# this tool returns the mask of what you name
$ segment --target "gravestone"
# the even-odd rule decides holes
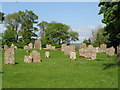
[[[28,63],[32,62],[32,56],[24,56],[24,62]]]
[[[40,40],[35,40],[34,45],[35,50],[36,49],[40,49],[41,44],[40,46]]]
[[[6,64],[15,64],[14,55],[14,48],[10,48],[6,50],[4,54],[4,59],[5,57],[4,62]]]
[[[6,45],[4,45],[4,50],[6,50],[10,48]]]
[[[110,47],[112,48],[107,48],[106,50],[106,54],[110,56],[113,56],[115,54],[115,50],[114,47]]]
[[[74,51],[75,51],[76,47],[75,45],[69,45],[69,48],[71,52]]]
[[[25,44],[24,49],[29,49],[27,45],[26,46]]]
[[[80,45],[80,49],[85,48],[88,46],[84,43],[81,43]]]
[[[69,55],[70,54],[70,50],[69,46],[65,46],[67,47],[64,49],[64,55]]]
[[[76,60],[76,52],[70,52],[70,60]]]
[[[99,52],[106,52],[107,45],[105,44],[101,44],[99,50]]]
[[[61,51],[64,51],[67,46],[66,44],[62,44],[61,47]]]
[[[40,39],[40,48],[38,49],[42,50],[42,46],[41,41]]]
[[[29,49],[32,49],[33,48],[33,44],[31,43],[29,43],[28,46]]]
[[[32,55],[33,62],[40,62],[41,61],[40,58],[40,53],[35,50],[33,50],[30,54],[31,57]]]
[[[51,45],[49,44],[47,44],[46,47],[47,49],[51,49]]]
[[[117,59],[120,63],[120,45],[118,46],[117,47]]]
[[[79,51],[80,53],[80,57],[87,58],[88,59],[95,60],[96,58],[96,49],[94,47],[90,46],[88,46],[88,47],[80,49]]]
[[[47,51],[45,53],[45,58],[49,58],[50,57],[50,53],[51,52]]]
[[[97,54],[99,51],[99,47],[95,47],[96,51]]]

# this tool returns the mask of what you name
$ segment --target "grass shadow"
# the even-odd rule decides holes
[[[96,61],[104,61],[106,60],[100,59],[96,59]]]
[[[120,62],[117,62],[113,63],[103,64],[105,67],[102,69],[104,70],[108,69],[112,67],[120,66]]]
[[[4,74],[4,72],[0,72],[0,74]]]

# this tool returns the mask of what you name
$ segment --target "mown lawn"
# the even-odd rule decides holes
[[[3,71],[4,73],[2,75],[3,82],[2,83],[3,88],[118,88],[118,66],[114,65],[115,59],[116,59],[116,55],[109,57],[106,54],[102,53],[98,53],[97,56],[97,60],[89,60],[82,58],[80,58],[78,52],[77,53],[77,60],[75,61],[71,61],[69,60],[69,56],[65,56],[63,52],[62,51],[50,50],[37,50],[40,52],[41,56],[42,62],[38,63],[24,63],[24,55],[28,55],[30,54],[25,51],[27,50],[16,50],[15,53],[15,60],[17,64],[15,65],[4,65],[3,63]],[[51,55],[52,56],[48,59],[44,58],[44,55],[45,51],[50,51]]]

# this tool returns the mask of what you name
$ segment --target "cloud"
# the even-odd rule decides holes
[[[95,29],[99,26],[97,25],[92,26],[88,25],[89,26],[84,26],[76,27],[72,27],[72,30],[78,32],[79,36],[79,41],[78,41],[74,43],[79,43],[83,42],[84,39],[89,39],[87,38],[91,37],[92,33],[93,30],[97,30]]]

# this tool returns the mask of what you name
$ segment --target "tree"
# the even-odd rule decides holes
[[[108,41],[109,35],[106,34],[106,32],[102,26],[97,26],[95,30],[92,31],[92,37],[90,37],[92,45],[96,47],[99,47],[100,45],[101,44],[106,43],[107,45]]]
[[[18,41],[18,35],[20,23],[20,14],[18,13],[12,13],[14,14],[10,14],[6,15],[5,19],[4,20],[5,27],[8,29],[6,30],[13,30],[14,34],[15,32],[15,36],[14,39],[15,37],[14,42],[15,43],[19,42]],[[7,31],[6,32],[7,34]],[[8,31],[8,32],[9,32],[10,31]],[[6,37],[5,36],[5,38],[6,38]]]
[[[4,13],[2,12],[0,12],[0,21],[2,21],[3,23],[4,19]]]
[[[35,34],[35,31],[37,31],[37,29],[38,28],[34,27],[34,23],[35,24],[38,22],[36,21],[38,18],[37,14],[36,16],[32,11],[24,10],[26,11],[19,11],[20,15],[20,22],[21,26],[19,34],[21,35],[19,36],[23,36],[19,39],[22,40],[23,43],[24,41],[25,45],[26,45],[32,41],[33,40],[35,39],[33,38],[38,36]]]
[[[4,33],[3,40],[3,44],[2,42],[3,46],[5,44],[9,46],[9,48],[12,43],[15,44],[17,44],[13,41],[15,41],[15,38],[16,32],[10,29],[7,29]]]
[[[36,26],[39,26],[40,30],[40,36],[42,39],[45,35],[45,29],[49,26],[48,22],[43,21]]]
[[[90,37],[87,41],[87,39],[84,39],[83,43],[87,44],[85,45],[90,45],[91,44],[91,40]]]
[[[46,44],[60,45],[64,43],[70,43],[70,41],[74,41],[78,40],[78,33],[77,32],[73,32],[72,29],[70,32],[70,27],[68,25],[60,23],[52,22],[51,22],[44,31],[46,31],[44,33],[45,35],[42,39],[41,37],[43,44],[43,46]]]
[[[5,18],[4,23],[5,23],[5,27],[7,28],[4,35],[3,39],[7,39],[9,40],[6,40],[5,40],[4,44],[10,45],[9,44],[7,41],[10,40],[8,38],[7,35],[8,35],[10,31],[11,32],[13,33],[14,31],[14,39],[13,39],[14,41],[13,42],[19,47],[23,47],[23,46],[28,44],[29,43],[34,41],[35,37],[36,37],[38,36],[34,33],[38,30],[36,29],[38,28],[34,27],[34,23],[35,24],[38,22],[36,21],[38,18],[37,14],[36,16],[32,11],[24,10],[26,11],[20,11],[12,14],[8,14]]]
[[[114,46],[116,48],[120,43],[120,1],[118,2],[114,2],[113,0],[110,2],[100,2],[99,5],[100,8],[99,15],[102,14],[104,15],[104,19],[103,17],[102,22],[106,24],[105,28],[104,26],[106,32],[107,32],[108,35],[109,33],[109,40],[108,38],[109,41],[108,46]]]
[[[70,41],[75,41],[79,40],[79,37],[78,39],[79,35],[78,33],[74,31],[70,31],[69,33],[70,37]]]

